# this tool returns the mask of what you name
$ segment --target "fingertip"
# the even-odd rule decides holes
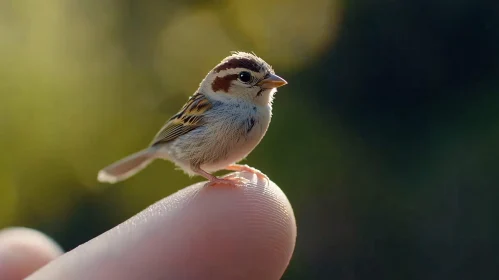
[[[295,248],[297,229],[296,222],[293,209],[285,193],[272,181],[268,178],[261,178],[249,172],[236,173],[236,176],[241,176],[249,180],[248,184],[244,184],[242,189],[244,194],[240,201],[236,198],[232,201],[227,201],[229,208],[237,209],[239,206],[241,213],[246,213],[239,216],[235,212],[234,219],[240,219],[240,223],[236,223],[233,228],[237,230],[240,225],[239,232],[243,238],[245,234],[251,236],[250,241],[243,248],[254,250],[254,255],[241,261],[248,271],[254,270],[253,264],[261,267],[261,272],[249,277],[243,279],[280,279],[288,266]]]
[[[247,180],[234,187],[219,185],[208,185],[204,182],[198,183],[184,189],[152,206],[148,214],[157,213],[168,209],[174,220],[159,225],[167,228],[169,239],[160,241],[165,243],[170,255],[162,257],[167,262],[173,260],[174,265],[169,267],[167,276],[180,279],[280,279],[288,265],[294,250],[297,230],[293,209],[285,194],[274,182],[247,172],[235,172],[225,177],[241,177]],[[169,242],[175,240],[174,244]]]
[[[50,238],[41,232],[32,229],[24,228],[8,228],[0,231],[0,265],[1,279],[6,280],[23,279],[59,256],[63,253],[62,249]]]

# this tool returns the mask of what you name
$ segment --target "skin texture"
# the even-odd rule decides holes
[[[73,250],[47,265],[27,279],[33,280],[84,279],[229,279],[248,279],[275,280],[280,279],[288,264],[295,246],[296,232],[296,225],[293,211],[284,193],[272,182],[268,183],[250,172],[230,174],[246,178],[250,182],[239,188],[220,186],[204,187],[205,182],[195,184],[165,198],[118,226]]]

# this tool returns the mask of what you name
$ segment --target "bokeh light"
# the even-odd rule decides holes
[[[168,162],[156,162],[132,179],[110,187],[96,182],[97,171],[111,162],[145,147],[165,121],[183,105],[209,70],[233,50],[253,51],[271,64],[289,83],[277,92],[272,123],[266,137],[244,162],[265,172],[288,195],[297,217],[298,237],[295,254],[284,279],[477,279],[495,279],[499,227],[497,221],[499,190],[499,94],[499,50],[497,6],[486,1],[390,1],[366,2],[350,0],[208,1],[156,1],[0,0],[0,225],[32,227],[44,231],[69,250],[111,228],[165,196],[202,179],[185,175]]]

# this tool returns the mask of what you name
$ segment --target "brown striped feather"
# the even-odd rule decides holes
[[[153,146],[163,143],[166,143],[172,141],[181,136],[197,128],[203,124],[203,114],[212,108],[210,101],[201,93],[197,93],[192,96],[189,99],[179,112],[170,119],[157,134],[151,144]]]
[[[229,59],[225,62],[217,66],[214,70],[217,73],[223,70],[240,68],[244,68],[255,72],[259,72],[260,71],[262,67],[261,66],[258,62],[253,59],[248,58],[244,57],[234,57]]]

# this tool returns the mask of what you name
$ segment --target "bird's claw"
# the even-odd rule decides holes
[[[268,184],[270,180],[269,179],[264,173],[257,169],[249,166],[247,165],[234,165],[230,167],[230,171],[231,170],[242,172],[248,172],[256,175],[259,179],[264,180],[265,180],[267,184]]]

